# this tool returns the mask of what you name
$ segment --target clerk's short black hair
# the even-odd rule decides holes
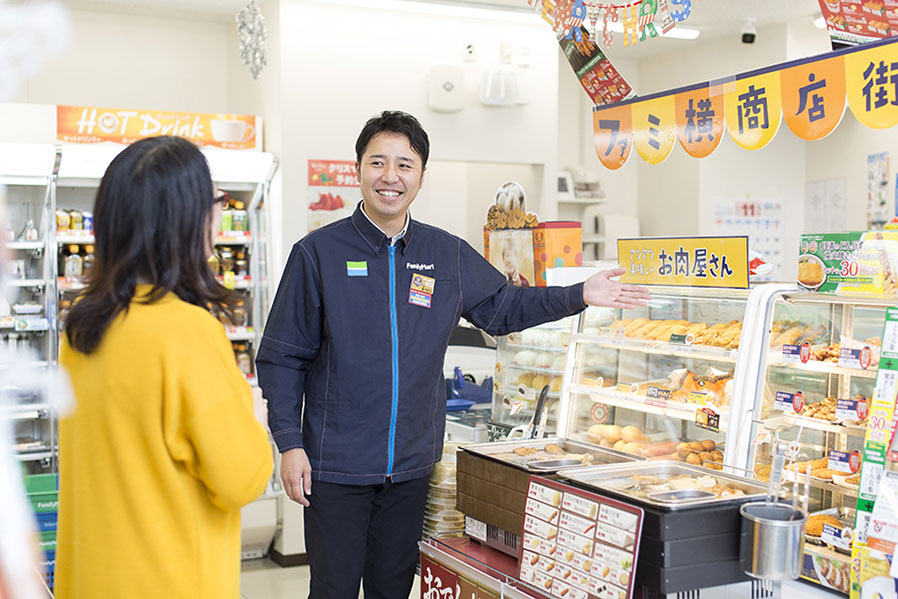
[[[384,132],[400,133],[405,135],[409,140],[411,147],[422,158],[422,167],[425,167],[429,156],[429,138],[417,119],[410,114],[400,111],[383,111],[380,115],[373,117],[366,122],[356,142],[357,164],[361,163],[362,157],[371,139],[379,133]]]

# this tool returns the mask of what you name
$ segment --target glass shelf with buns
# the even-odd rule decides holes
[[[850,556],[868,411],[876,386],[886,309],[894,304],[894,298],[794,291],[775,294],[763,316],[757,319],[759,357],[758,384],[753,395],[745,397],[738,413],[731,414],[734,426],[739,432],[734,441],[747,462],[741,465],[762,481],[769,480],[775,443],[789,443],[793,450],[787,457],[784,480],[803,482],[807,471],[810,481],[810,500],[802,578],[847,595],[847,585],[836,584],[841,576],[823,576],[814,570],[826,553],[826,569],[847,574],[850,570]],[[824,523],[830,525],[826,534],[822,533]],[[836,537],[841,538],[842,547],[837,544]]]
[[[734,380],[740,370],[740,344],[743,337],[742,328],[749,306],[749,290],[730,290],[659,286],[651,288],[652,298],[647,307],[624,311],[590,308],[580,315],[570,339],[563,386],[559,434],[564,437],[585,441],[652,459],[670,459],[720,470],[727,461],[727,434],[730,405],[734,397]]]
[[[510,429],[529,422],[534,413],[539,394],[543,387],[549,386],[546,408],[548,412],[548,435],[553,431],[567,355],[567,347],[575,317],[570,317],[497,338],[497,358],[494,375],[494,388],[492,406],[491,425],[496,428]]]

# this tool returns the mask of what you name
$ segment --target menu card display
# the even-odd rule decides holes
[[[531,476],[528,489],[519,563],[519,579],[557,597],[587,599],[632,599],[636,565],[643,517],[643,509],[540,477]]]

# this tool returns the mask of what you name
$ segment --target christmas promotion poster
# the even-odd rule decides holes
[[[350,216],[361,196],[356,165],[354,161],[309,160],[308,167],[308,231],[312,231],[342,218]]]

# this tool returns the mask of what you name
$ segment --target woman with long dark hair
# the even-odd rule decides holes
[[[72,414],[60,422],[60,501],[55,593],[58,599],[112,597],[239,598],[240,508],[260,495],[273,470],[262,399],[254,396],[237,367],[225,331],[209,309],[228,311],[233,303],[230,292],[217,283],[207,263],[221,216],[205,158],[194,144],[178,137],[157,137],[139,141],[125,149],[110,164],[101,182],[94,210],[96,253],[88,287],[69,312],[59,361],[71,377],[76,403]]]

